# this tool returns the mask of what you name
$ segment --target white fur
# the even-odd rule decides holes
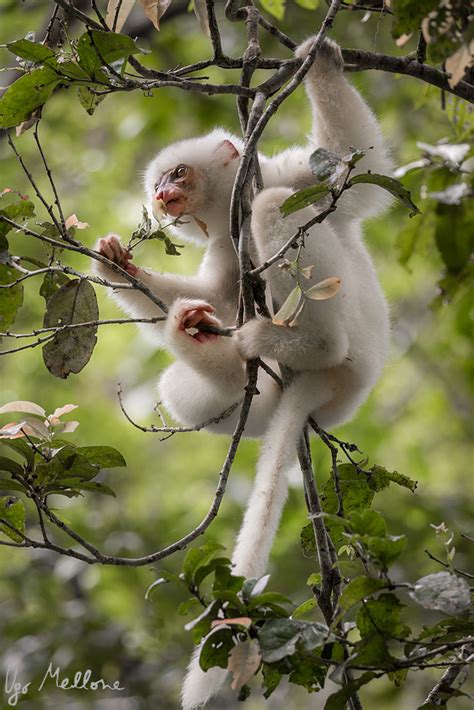
[[[251,577],[264,573],[286,496],[287,483],[284,471],[292,462],[304,422],[311,413],[322,427],[331,427],[351,418],[377,380],[386,356],[389,334],[388,309],[370,257],[362,241],[360,221],[384,208],[387,200],[376,187],[362,185],[346,193],[335,213],[323,223],[312,227],[305,241],[302,265],[315,265],[310,285],[333,275],[341,278],[341,290],[332,300],[307,302],[296,328],[279,327],[264,319],[254,319],[245,324],[232,339],[224,338],[201,344],[192,341],[179,327],[179,316],[192,298],[213,304],[216,316],[225,326],[234,325],[238,303],[239,273],[228,225],[231,190],[239,160],[228,160],[219,145],[228,140],[241,152],[243,142],[219,128],[207,136],[176,143],[160,152],[146,170],[146,187],[151,200],[157,178],[180,163],[191,164],[199,176],[193,196],[197,216],[208,224],[209,240],[191,223],[177,229],[179,236],[206,243],[206,252],[197,275],[186,277],[140,270],[138,276],[171,307],[166,323],[153,326],[164,344],[178,360],[160,377],[160,397],[175,418],[185,424],[196,424],[217,416],[234,402],[241,401],[246,380],[244,359],[257,356],[289,366],[295,373],[292,384],[281,394],[277,384],[262,370],[246,430],[248,436],[261,436],[266,431],[254,487],[233,556],[236,573]],[[337,44],[326,42],[305,81],[314,116],[312,134],[306,147],[291,148],[271,158],[260,156],[265,188],[254,200],[252,226],[254,258],[260,263],[275,253],[315,212],[311,206],[283,220],[278,207],[292,192],[314,182],[308,167],[308,157],[318,145],[343,155],[352,147],[372,148],[354,172],[390,172],[391,166],[377,121],[363,100],[342,76],[342,61]],[[216,693],[227,674],[221,668],[202,673],[196,649],[183,687],[183,707],[187,710],[203,705]],[[123,290],[114,295],[121,306],[132,315],[155,315],[159,310],[138,292]],[[275,302],[281,304],[295,284],[292,277],[274,265],[264,273]],[[209,428],[224,433],[233,432],[238,412]],[[307,53],[310,39],[296,53],[302,57]],[[111,277],[107,268],[99,264],[98,273]]]

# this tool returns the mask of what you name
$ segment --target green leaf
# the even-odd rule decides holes
[[[92,91],[90,87],[84,86],[79,86],[77,90],[77,95],[80,102],[83,107],[89,115],[93,115],[95,111],[105,98],[107,94],[98,95],[96,92]],[[100,85],[96,85],[96,89],[100,89]]]
[[[286,217],[291,214],[306,207],[314,204],[330,193],[329,188],[325,185],[315,185],[301,190],[295,193],[286,199],[280,207],[280,210],[284,217]]]
[[[8,331],[14,322],[19,308],[23,305],[23,297],[24,293],[23,284],[21,283],[9,288],[4,288],[0,289],[0,331]],[[12,267],[0,263],[0,284],[12,284],[19,276]]]
[[[262,650],[262,656],[264,661],[268,663],[276,662],[295,653],[297,644],[301,640],[302,631],[305,626],[305,622],[289,619],[271,619],[264,624],[258,634]]]
[[[263,680],[264,696],[267,700],[279,684],[282,677],[282,674],[275,664],[269,665],[264,662],[262,670]]]
[[[212,573],[216,571],[217,568],[222,567],[230,570],[231,564],[231,559],[224,557],[220,557],[212,559],[208,564],[200,566],[197,570],[194,577],[194,582],[197,587],[199,587],[204,579]]]
[[[317,647],[325,644],[329,637],[328,628],[322,624],[301,621],[284,618],[267,620],[258,634],[262,650],[263,660],[267,663],[276,662],[286,657],[295,654],[298,646],[301,650],[310,651]]]
[[[309,10],[313,10],[318,8],[320,4],[320,0],[296,0],[296,3],[303,8]]]
[[[126,461],[120,452],[114,448],[109,446],[91,446],[87,447],[79,447],[76,449],[77,453],[87,460],[89,463],[97,465],[102,469],[120,467],[126,466]]]
[[[43,347],[43,359],[49,372],[58,378],[66,379],[70,373],[78,373],[84,368],[91,356],[97,340],[97,325],[88,327],[66,330],[56,333],[52,339]],[[74,279],[63,286],[48,301],[43,323],[44,327],[61,326],[59,325],[94,321],[98,319],[99,313],[95,292],[89,281]]]
[[[2,496],[4,497],[0,497],[0,519],[4,519],[16,528],[21,533],[25,533],[25,509],[22,502],[14,498]],[[21,542],[23,539],[21,535],[13,531],[6,525],[0,523],[0,531],[15,542]]]
[[[248,605],[249,610],[255,609],[273,604],[293,605],[293,602],[286,596],[280,593],[276,592],[265,592],[254,597],[252,594],[250,601]]]
[[[368,509],[369,510],[353,511],[350,516],[351,527],[354,533],[361,535],[365,535],[381,537],[385,537],[387,533],[387,525],[382,515],[376,511]]]
[[[450,615],[459,615],[468,611],[471,607],[470,592],[469,586],[465,579],[445,571],[443,571],[422,577],[416,581],[413,588],[409,593],[412,599],[425,608],[441,611]]]
[[[456,275],[460,273],[469,261],[474,247],[474,231],[468,227],[474,221],[474,209],[464,203],[459,205],[438,204],[436,210],[435,239],[438,250],[450,274]]]
[[[116,494],[113,489],[109,486],[100,482],[79,482],[76,487],[82,490],[91,491],[111,496],[112,497],[116,497]]]
[[[21,224],[21,222],[30,217],[34,216],[34,205],[28,198],[12,190],[7,190],[0,194],[0,214],[16,222]],[[5,237],[13,228],[8,224],[0,220],[0,239]]]
[[[413,492],[417,489],[417,482],[407,476],[396,471],[390,471],[378,465],[374,465],[370,470],[371,477],[370,478],[370,485],[373,490],[378,491],[382,490],[388,486],[390,482],[396,483],[398,485],[406,488]]]
[[[34,459],[34,453],[32,449],[24,440],[20,439],[10,440],[6,439],[2,439],[0,442],[1,445],[8,447],[15,451],[24,457],[29,466],[33,463]]]
[[[233,633],[231,629],[218,629],[210,632],[204,643],[201,650],[199,660],[200,666],[204,672],[215,666],[227,668],[228,662],[228,657],[230,652],[234,646]]]
[[[359,608],[356,619],[356,623],[362,637],[367,637],[374,633],[378,633],[391,637],[406,638],[410,633],[410,628],[401,622],[400,617],[404,606],[394,594],[384,593],[379,595],[377,599],[370,598]]]
[[[384,570],[386,571],[405,549],[407,541],[406,536],[400,536],[376,537],[370,537],[367,542],[367,548],[372,558],[376,559]]]
[[[292,612],[291,617],[297,619],[311,612],[317,607],[317,603],[315,598],[311,597],[301,604]]]
[[[47,272],[45,275],[40,288],[39,294],[48,302],[50,298],[58,292],[62,286],[69,282],[69,278],[65,274],[53,272]]]
[[[299,541],[302,552],[304,557],[313,558],[316,554],[316,545],[314,533],[313,524],[310,522],[305,525],[302,529],[300,533],[300,537]],[[315,583],[319,584],[320,582]]]
[[[224,547],[217,543],[210,541],[199,547],[189,550],[186,555],[183,564],[183,572],[185,580],[188,585],[194,584],[194,577],[197,570],[202,566],[207,565],[210,561],[220,550],[224,549]]]
[[[317,692],[323,687],[327,672],[327,665],[317,663],[313,655],[305,657],[303,656],[295,658],[293,669],[289,675],[289,682],[299,685],[305,688],[308,693]]]
[[[44,104],[57,86],[61,83],[62,79],[51,67],[43,67],[32,71],[18,78],[6,91],[0,99],[0,128],[12,128],[28,118],[33,111]]]
[[[357,679],[347,684],[340,690],[333,694],[328,698],[324,707],[324,710],[346,710],[348,699],[364,685],[370,682],[377,675],[373,672],[365,672]]]
[[[36,43],[26,39],[20,39],[15,41],[11,42],[6,45],[9,50],[10,51],[17,56],[32,62],[41,63],[48,59],[56,60],[56,56],[53,50],[42,44]]]
[[[107,31],[95,30],[89,30],[79,38],[76,48],[81,68],[92,78],[97,78],[97,72],[105,64],[110,64],[121,59],[126,59],[135,54],[139,54],[143,51],[136,44],[132,38],[128,36]]]
[[[0,490],[8,490],[19,491],[25,493],[25,489],[21,484],[16,481],[9,479],[0,478]]]
[[[373,184],[377,185],[391,193],[395,197],[406,207],[410,210],[409,216],[413,217],[421,212],[411,199],[411,194],[399,181],[394,178],[374,173],[366,173],[357,175],[351,178],[348,184],[349,187],[356,184]]]
[[[319,182],[327,181],[328,184],[334,184],[347,170],[347,162],[338,155],[323,148],[319,148],[312,153],[309,159],[309,166],[312,173]]]
[[[10,473],[10,474],[22,476],[24,473],[23,467],[15,461],[3,456],[0,456],[0,471]]]
[[[391,5],[391,9],[395,15],[392,30],[392,35],[396,38],[403,34],[407,34],[418,29],[424,17],[428,15],[431,10],[437,9],[439,4],[438,0],[417,0],[417,3],[412,0],[392,0]]]
[[[351,580],[342,593],[339,602],[341,609],[346,611],[356,603],[382,589],[386,586],[385,582],[381,580],[364,576],[360,576]]]
[[[260,3],[263,9],[273,16],[279,20],[283,20],[285,13],[285,0],[260,0]]]

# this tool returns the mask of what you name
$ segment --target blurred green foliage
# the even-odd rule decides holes
[[[471,419],[472,369],[470,342],[473,308],[465,262],[449,264],[452,243],[472,232],[472,220],[457,207],[448,211],[429,193],[440,192],[459,179],[446,163],[409,172],[403,180],[423,214],[411,220],[399,206],[367,225],[366,235],[393,313],[393,351],[381,381],[354,421],[337,431],[340,437],[354,442],[375,462],[420,481],[416,494],[394,487],[378,496],[376,506],[385,516],[392,534],[406,534],[408,551],[398,561],[400,579],[414,579],[441,569],[424,553],[425,548],[442,558],[443,544],[429,526],[444,521],[456,532],[457,566],[467,568],[467,551],[460,532],[468,532],[472,474]],[[0,553],[0,653],[2,678],[8,667],[18,669],[18,682],[32,681],[32,689],[20,705],[28,710],[52,707],[91,708],[177,708],[180,681],[193,643],[182,627],[189,619],[175,610],[186,599],[171,585],[163,585],[147,602],[144,592],[163,567],[133,569],[92,566],[40,551],[32,553],[1,548]],[[44,367],[39,349],[26,350],[0,360],[2,400],[32,399],[51,411],[67,402],[79,405],[76,445],[110,445],[122,451],[128,468],[111,470],[101,480],[115,489],[118,499],[89,494],[60,504],[63,515],[73,527],[108,554],[140,556],[170,543],[194,527],[208,509],[226,449],[227,439],[204,433],[176,435],[165,441],[132,428],[122,415],[115,394],[121,381],[127,409],[142,424],[152,422],[158,375],[170,360],[131,325],[102,326],[91,363],[77,376],[55,380]],[[74,213],[91,227],[80,235],[89,246],[110,230],[128,239],[141,219],[143,197],[140,174],[153,154],[167,142],[201,133],[219,124],[239,133],[234,99],[163,89],[150,96],[131,94],[111,95],[90,118],[71,91],[59,91],[48,103],[39,130],[67,215]],[[437,89],[408,78],[373,71],[350,76],[378,114],[399,166],[420,158],[417,140],[433,146],[443,139],[456,144],[468,141],[469,110],[459,100],[446,95],[444,109]],[[300,603],[308,596],[304,581],[315,569],[314,561],[302,556],[297,543],[307,515],[297,474],[271,560],[271,586]],[[162,31],[141,36],[139,45],[152,51],[145,61],[165,69],[209,57],[209,41],[199,33],[193,16],[181,15],[162,23]],[[241,446],[220,515],[206,536],[230,548],[253,477],[258,444],[249,440]],[[389,16],[340,12],[333,33],[341,45],[396,54],[416,49],[416,37],[402,51],[394,47]],[[285,103],[268,126],[260,149],[271,152],[303,140],[311,120],[302,88]],[[360,692],[368,710],[417,707],[440,674],[440,670],[413,675],[402,691],[381,680]],[[36,690],[51,660],[68,674],[88,668],[110,683],[119,678],[125,692],[55,691],[51,682],[39,694]],[[1,43],[10,42],[43,25],[50,3],[38,0],[25,5],[12,1],[2,3]],[[161,242],[142,244],[136,258],[157,269],[190,272],[199,261],[199,249],[187,245],[179,259],[165,254]],[[37,283],[28,282],[14,329],[25,332],[40,326],[44,305]],[[298,42],[320,25],[323,7],[312,13],[289,1],[283,28]],[[1,186],[33,194],[5,140],[0,141]],[[297,687],[283,685],[272,695],[271,708],[313,707],[315,700]],[[17,144],[43,190],[49,189],[31,133],[23,134]],[[242,53],[246,34],[239,24],[221,23],[225,48],[231,56]],[[330,465],[327,449],[315,442],[313,452],[320,483],[327,481]],[[201,72],[215,82],[238,79],[238,73],[211,68]],[[431,625],[440,620],[440,613],[417,610],[417,622]],[[264,35],[262,49],[270,56],[283,56],[283,49]],[[118,316],[115,306],[99,293],[102,318]],[[166,561],[165,569],[179,571],[184,557],[179,554]],[[247,701],[249,710],[265,707],[257,692]],[[33,240],[27,253],[43,260],[44,250]],[[73,255],[68,263],[81,269],[89,268],[83,257]],[[231,692],[212,707],[233,707],[234,696]],[[12,252],[23,254],[25,241],[12,237]],[[2,66],[14,65],[12,54],[0,49]],[[452,707],[467,708],[466,699],[454,699]]]

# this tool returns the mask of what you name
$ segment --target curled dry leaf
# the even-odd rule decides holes
[[[59,419],[60,417],[73,411],[78,408],[78,405],[71,404],[67,404],[55,409],[55,410],[49,418],[55,418]]]
[[[251,626],[252,622],[251,618],[247,617],[235,617],[237,618],[223,619],[217,619],[211,622],[211,626],[212,628],[223,625],[236,625],[243,626],[248,629]]]
[[[305,292],[305,296],[313,300],[326,300],[336,295],[340,291],[341,280],[337,277],[330,277],[320,282],[306,291]]]
[[[296,286],[291,292],[277,313],[273,316],[272,321],[273,324],[281,326],[285,326],[295,319],[304,304],[303,295],[299,286]]]
[[[206,4],[206,0],[194,0],[194,12],[199,22],[200,28],[204,35],[210,38],[210,32],[207,11]]]
[[[258,641],[254,639],[236,644],[229,653],[227,670],[231,672],[233,677],[231,685],[233,690],[237,690],[244,686],[255,674],[261,664],[262,658]]]
[[[25,434],[22,430],[25,425],[24,421],[18,423],[14,422],[9,423],[0,428],[0,438],[12,439],[21,438],[25,436]]]
[[[473,66],[474,62],[474,40],[469,44],[471,45],[464,44],[452,55],[445,60],[445,69],[451,75],[448,79],[449,87],[454,88],[462,80],[465,73],[469,67]]]
[[[147,17],[158,31],[160,29],[159,24],[161,18],[164,14],[170,5],[173,0],[139,0]]]
[[[413,33],[409,33],[407,34],[403,34],[399,36],[396,40],[396,44],[399,48],[404,47],[406,43],[410,40],[413,35]]]
[[[207,238],[209,238],[208,228],[206,223],[202,220],[195,216],[193,216],[195,221]]]
[[[72,213],[65,221],[65,222],[66,229],[73,227],[77,229],[85,229],[89,227],[89,223],[79,221],[76,215]]]
[[[167,212],[166,205],[164,201],[160,199],[161,200],[154,200],[152,204],[152,214],[159,223],[163,217],[166,216]]]
[[[116,32],[120,32],[130,13],[135,3],[135,0],[109,0],[107,8],[106,21],[108,27]]]

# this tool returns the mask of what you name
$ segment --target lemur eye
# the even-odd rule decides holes
[[[184,178],[187,173],[188,169],[186,165],[179,165],[175,170],[175,177],[178,178]]]

